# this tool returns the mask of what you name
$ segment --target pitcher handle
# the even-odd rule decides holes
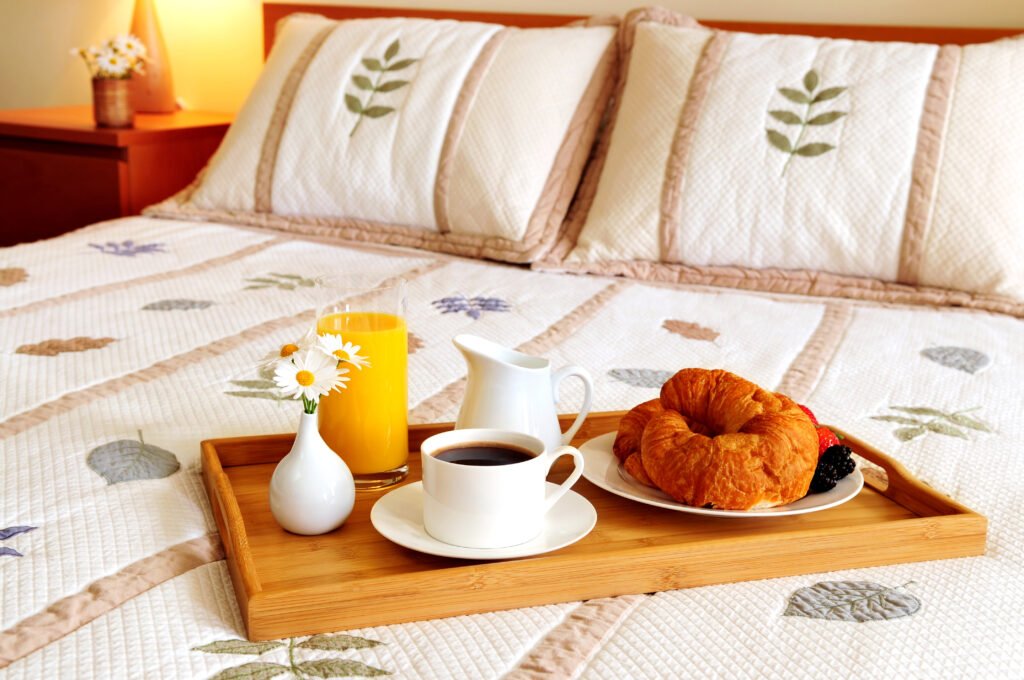
[[[548,454],[551,458],[551,464],[548,470],[561,457],[565,455],[571,455],[574,460],[574,469],[567,479],[561,483],[561,485],[546,497],[544,504],[544,513],[546,514],[556,503],[561,497],[565,495],[581,476],[584,468],[584,460],[579,450],[571,446],[562,446]]]
[[[585,392],[578,416],[566,432],[562,434],[562,443],[566,445],[570,444],[573,438],[583,423],[590,411],[593,393],[593,384],[591,376],[587,370],[579,366],[569,365],[555,372],[552,377],[553,391],[555,404],[559,399],[559,387],[562,380],[571,376],[578,377],[583,383]]]

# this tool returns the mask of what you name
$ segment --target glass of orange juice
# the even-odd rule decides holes
[[[407,383],[408,333],[405,318],[405,285],[401,284],[364,290],[347,290],[342,302],[326,307],[318,311],[317,332],[339,334],[343,341],[360,347],[357,353],[369,359],[369,366],[361,369],[347,364],[347,388],[324,396],[318,409],[320,433],[327,444],[344,460],[353,474],[357,488],[368,489],[393,485],[404,479],[408,471]]]

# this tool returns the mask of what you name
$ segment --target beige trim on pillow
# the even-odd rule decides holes
[[[262,144],[260,156],[256,169],[254,188],[254,211],[268,214],[272,209],[272,195],[273,175],[282,136],[296,94],[310,64],[322,45],[339,24],[331,23],[316,33],[300,54],[292,66],[281,88]]]
[[[494,60],[499,48],[517,28],[503,28],[494,33],[483,46],[466,75],[453,108],[441,149],[434,190],[434,208],[436,225],[439,233],[445,234],[451,232],[448,205],[448,197],[452,168],[458,146],[463,133],[469,110],[478,93],[484,77]]]
[[[926,239],[934,208],[935,192],[945,136],[962,49],[959,45],[946,45],[939,49],[927,89],[913,164],[912,176],[906,213],[906,220],[901,244],[897,279],[900,283],[918,284]]]
[[[636,280],[678,284],[703,285],[775,293],[846,298],[881,303],[943,307],[961,307],[982,310],[1024,318],[1024,303],[1008,297],[932,287],[914,286],[899,283],[806,270],[789,270],[774,268],[759,269],[735,266],[697,266],[636,260],[632,261],[608,261],[596,263],[538,263],[537,270],[555,270],[611,276],[621,276]]]
[[[698,60],[680,115],[664,177],[658,229],[659,229],[660,260],[667,262],[682,262],[679,242],[683,195],[689,156],[708,93],[721,64],[731,39],[730,34],[715,30],[709,37]]]

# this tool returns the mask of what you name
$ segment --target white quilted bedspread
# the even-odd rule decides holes
[[[55,240],[0,250],[0,675],[9,678],[335,677],[386,672],[397,678],[643,678],[1024,677],[1024,322],[1010,317],[948,309],[878,307],[838,300],[774,297],[716,289],[674,289],[621,280],[548,274],[409,251],[362,250],[297,240],[219,225],[132,218],[96,225]],[[792,388],[820,417],[888,451],[929,484],[990,518],[986,556],[699,588],[587,603],[572,603],[352,631],[332,650],[300,638],[255,646],[227,642],[245,637],[224,561],[212,558],[172,569],[164,558],[216,532],[199,476],[200,439],[294,430],[297,405],[270,399],[253,364],[261,355],[306,330],[317,305],[336,299],[338,281],[354,278],[367,284],[402,275],[410,281],[409,326],[419,341],[410,357],[410,409],[416,423],[455,417],[464,365],[449,338],[465,331],[589,369],[596,380],[595,410],[623,409],[652,397],[667,373],[687,366],[724,367],[771,389]],[[180,470],[128,472],[130,480],[110,485],[90,452],[121,439],[169,451]],[[846,621],[812,617],[788,607],[793,594],[823,581],[846,595],[830,609]],[[172,572],[142,588],[139,562]],[[579,395],[566,389],[562,409],[573,411]]]

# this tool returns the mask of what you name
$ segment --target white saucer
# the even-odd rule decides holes
[[[422,519],[423,491],[422,482],[415,482],[395,489],[378,500],[372,508],[370,518],[375,529],[387,539],[401,546],[424,553],[453,558],[479,560],[507,559],[531,556],[553,551],[576,542],[586,536],[596,524],[597,514],[593,506],[586,498],[570,489],[548,513],[545,530],[535,539],[519,545],[502,548],[485,549],[460,547],[439,541],[426,532]],[[551,493],[559,486],[547,482],[547,493]]]
[[[733,518],[776,517],[803,514],[825,510],[849,501],[859,493],[865,482],[860,469],[856,469],[828,492],[808,495],[790,504],[750,511],[722,510],[689,506],[676,501],[662,491],[641,484],[625,471],[611,449],[617,432],[611,432],[588,441],[578,448],[585,459],[583,477],[597,486],[619,496],[642,503],[671,510],[708,516]]]

